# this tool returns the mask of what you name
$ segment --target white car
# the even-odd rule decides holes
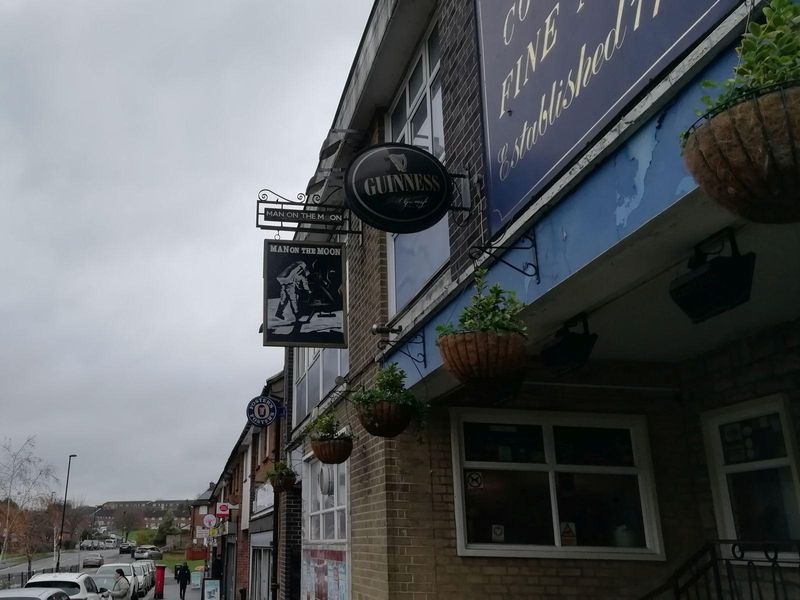
[[[99,591],[90,575],[84,573],[50,573],[35,575],[29,579],[24,588],[55,588],[63,590],[71,600],[100,600]]]
[[[143,596],[150,590],[149,581],[145,569],[142,564],[134,562],[131,566],[132,566],[134,572],[136,577],[138,578],[139,588],[142,592],[141,596]]]
[[[135,563],[140,565],[144,568],[147,584],[148,589],[152,589],[155,584],[155,565],[154,561],[150,560],[136,560]]]
[[[20,589],[14,589],[0,590],[0,600],[68,600],[69,596],[64,591],[60,589],[36,587],[27,587]]]
[[[129,584],[129,593],[125,600],[135,600],[145,595],[144,588],[140,585],[140,581],[134,572],[132,565],[128,563],[117,563],[115,564],[106,564],[96,570],[96,575],[101,576],[113,576],[117,568],[121,569]]]

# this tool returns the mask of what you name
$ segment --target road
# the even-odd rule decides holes
[[[72,550],[70,551],[62,551],[60,563],[61,567],[68,568],[72,566],[78,565],[81,558],[91,551],[80,551]],[[98,553],[102,554],[106,563],[115,562],[122,562],[127,563],[132,561],[132,557],[128,554],[124,554],[120,555],[117,549],[112,550],[92,551],[91,553]],[[32,561],[32,569],[33,571],[54,567],[53,555]],[[27,572],[27,561],[4,569],[0,569],[0,575],[11,573]],[[91,567],[88,571],[94,571]]]

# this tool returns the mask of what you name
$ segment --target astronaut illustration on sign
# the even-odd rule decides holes
[[[291,309],[295,322],[300,318],[300,313],[298,309],[298,300],[305,294],[310,294],[311,291],[309,287],[308,277],[310,273],[304,261],[296,261],[285,268],[277,275],[277,279],[280,284],[280,300],[275,315],[279,319],[285,319],[284,312],[287,306]]]

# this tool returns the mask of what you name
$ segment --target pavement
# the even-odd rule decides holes
[[[179,585],[175,582],[174,575],[171,570],[167,569],[164,593],[164,600],[180,600],[180,592]],[[200,600],[201,594],[200,588],[193,588],[190,584],[186,590],[185,600]],[[147,595],[150,598],[153,592]]]

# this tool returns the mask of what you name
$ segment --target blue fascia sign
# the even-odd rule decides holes
[[[604,129],[674,61],[690,49],[743,0],[503,0],[476,0],[482,67],[487,192],[491,233],[498,232],[597,138]]]

